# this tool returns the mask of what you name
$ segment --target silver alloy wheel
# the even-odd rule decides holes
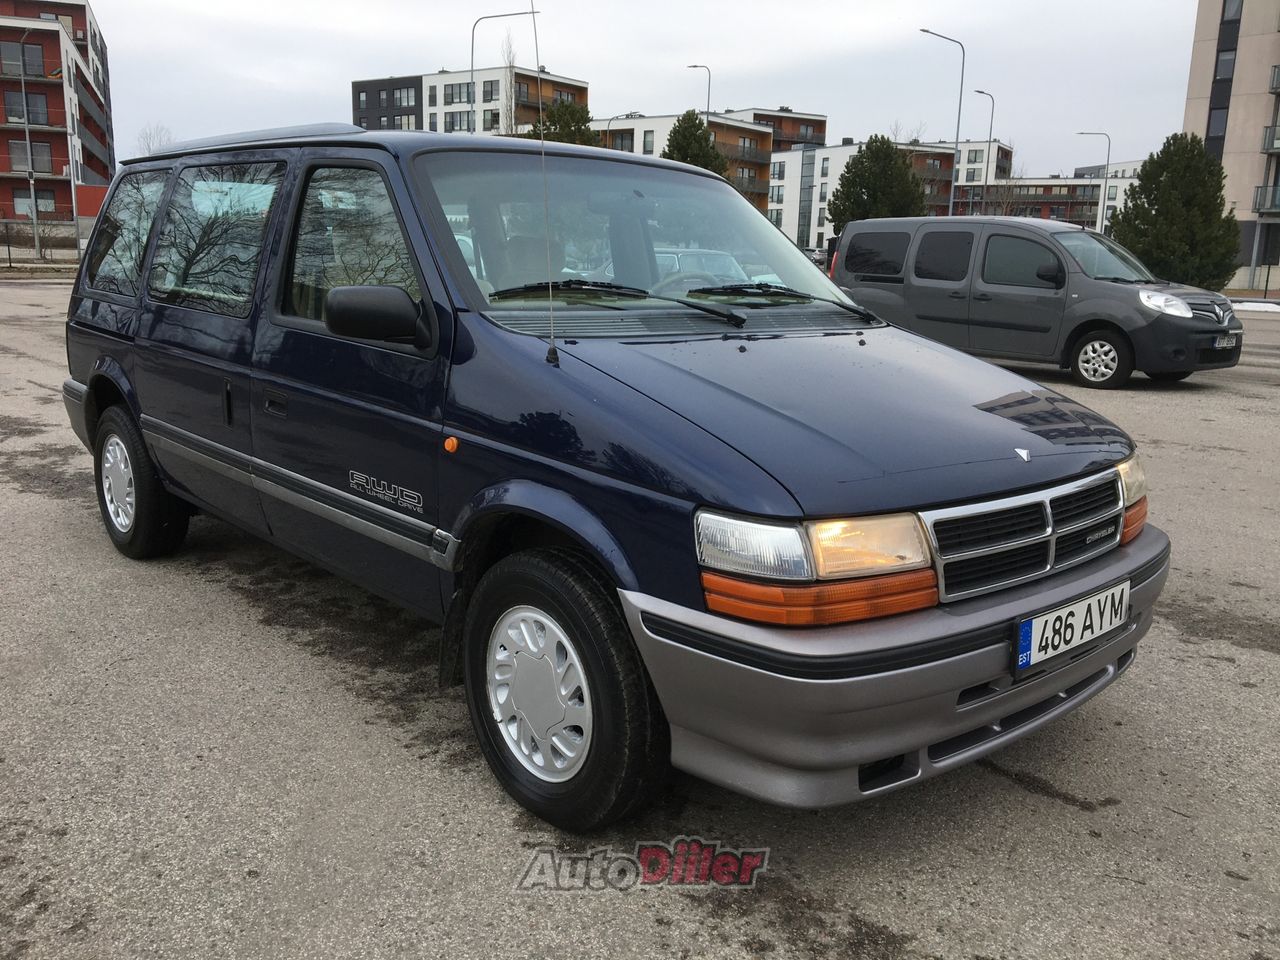
[[[1112,344],[1105,340],[1091,340],[1080,347],[1078,355],[1078,366],[1085,378],[1093,382],[1103,382],[1111,378],[1116,372],[1119,366],[1118,352]]]
[[[492,715],[506,747],[525,769],[540,779],[551,782],[564,782],[579,772],[590,747],[592,731],[591,699],[580,655],[562,627],[551,616],[533,606],[523,605],[510,609],[499,618],[491,632],[486,659],[486,685]]]
[[[100,477],[101,486],[108,516],[116,529],[121,533],[128,533],[133,526],[135,515],[135,487],[132,466],[126,447],[118,436],[111,434],[103,447]]]

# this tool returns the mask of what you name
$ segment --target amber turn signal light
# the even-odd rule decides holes
[[[840,582],[787,586],[748,581],[704,571],[701,576],[708,610],[745,620],[788,626],[819,626],[870,619],[932,607],[938,603],[937,577],[932,568]]]
[[[1126,509],[1120,541],[1121,544],[1125,544],[1133,540],[1142,530],[1146,522],[1148,510],[1147,498],[1143,497]]]

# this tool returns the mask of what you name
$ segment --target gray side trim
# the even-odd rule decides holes
[[[144,415],[143,435],[156,448],[179,456],[223,477],[251,486],[257,491],[447,570],[453,569],[460,541],[447,532],[427,522],[414,519],[257,458],[252,457]],[[406,530],[401,534],[379,522],[356,515],[357,510]],[[347,510],[325,499],[352,506]]]

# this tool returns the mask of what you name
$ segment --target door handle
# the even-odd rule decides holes
[[[991,301],[993,298],[990,294],[980,293],[972,296],[974,300],[986,302],[987,301]]]
[[[961,291],[957,290],[949,293],[948,297],[952,299],[966,299],[969,295]]]
[[[282,393],[276,391],[268,390],[264,394],[264,411],[268,414],[283,418],[287,417],[288,404],[287,397]]]

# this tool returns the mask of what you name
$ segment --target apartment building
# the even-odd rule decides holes
[[[1258,266],[1280,264],[1280,74],[1280,0],[1198,0],[1183,130],[1204,137],[1207,150],[1222,161],[1226,176],[1225,197],[1240,224],[1240,268],[1230,286],[1255,288]]]
[[[773,132],[772,139],[774,151],[787,151],[798,145],[820,147],[826,144],[827,120],[825,115],[794,112],[789,106],[781,106],[775,109],[759,108],[721,111],[722,115],[734,119],[770,126]]]
[[[1065,177],[1059,176],[1011,178],[994,182],[986,187],[961,185],[957,189],[955,212],[959,215],[1011,216],[1058,220],[1093,229],[1102,230],[1104,210],[1101,199],[1106,191],[1105,216],[1107,222],[1116,210],[1124,206],[1128,191],[1136,182],[1136,167],[1117,170],[1131,175],[1108,177],[1104,183],[1101,175]]]
[[[588,82],[549,73],[542,66],[536,69],[514,66],[476,68],[473,88],[470,70],[351,81],[352,123],[371,129],[403,129],[512,135],[528,128],[537,120],[539,97],[544,109],[559,100],[588,105]]]
[[[73,0],[0,0],[0,220],[27,222],[34,216],[41,221],[71,221],[77,213],[80,217],[96,217],[115,165],[107,48],[90,4]]]
[[[772,126],[723,114],[711,113],[708,126],[716,148],[729,162],[726,177],[744,196],[763,212],[768,206],[770,160],[774,147]],[[665,148],[671,130],[681,114],[655,116],[637,115],[592,121],[591,128],[600,132],[602,147],[645,155],[660,156]]]

